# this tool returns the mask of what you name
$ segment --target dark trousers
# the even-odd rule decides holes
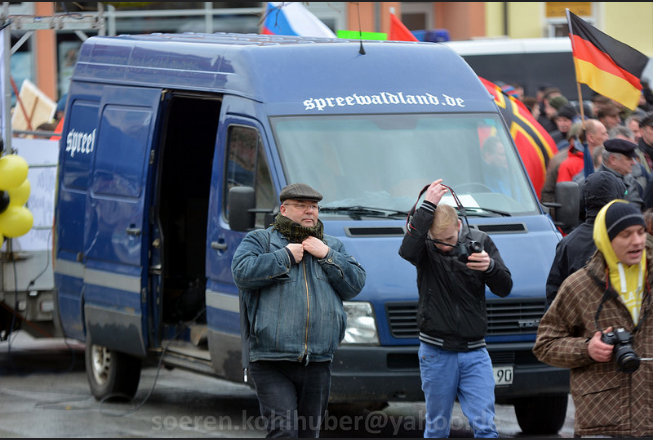
[[[267,437],[315,438],[319,436],[320,426],[324,418],[328,403],[331,381],[331,362],[316,362],[305,365],[298,362],[284,361],[257,361],[249,363],[249,373],[255,385],[261,414],[267,424]]]

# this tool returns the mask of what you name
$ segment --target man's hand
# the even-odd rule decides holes
[[[310,236],[302,242],[303,249],[315,257],[319,259],[325,258],[329,251],[329,247],[321,240],[313,236]]]
[[[303,259],[304,249],[303,245],[300,243],[291,243],[286,246],[290,251],[292,254],[294,258],[296,263],[298,263]]]
[[[594,334],[588,345],[588,353],[590,357],[594,360],[598,362],[608,362],[612,357],[613,350],[614,346],[601,341],[602,332],[598,331]],[[610,327],[605,330],[606,333],[612,331],[612,327]]]
[[[489,268],[491,260],[490,255],[485,251],[478,253],[473,253],[468,256],[468,261],[466,265],[469,269],[481,271],[485,271]]]
[[[443,196],[449,190],[441,184],[442,179],[438,179],[431,183],[431,184],[427,190],[425,196],[425,200],[437,205],[440,201]]]

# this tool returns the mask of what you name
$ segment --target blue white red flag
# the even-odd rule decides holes
[[[268,2],[264,21],[261,33],[269,35],[287,35],[313,37],[337,38],[335,34],[321,21],[304,6],[299,2]]]

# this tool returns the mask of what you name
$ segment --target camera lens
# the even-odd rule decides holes
[[[617,360],[617,365],[619,366],[619,370],[626,373],[631,373],[635,371],[639,368],[640,364],[640,359],[631,348],[627,347],[620,347],[616,354]]]

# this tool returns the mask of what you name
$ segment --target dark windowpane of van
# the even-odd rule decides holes
[[[256,209],[264,209],[271,212],[275,207],[277,200],[271,177],[269,167],[264,152],[262,144],[259,136],[259,143],[257,164],[256,185]],[[265,212],[260,212],[256,214],[256,226],[259,227],[265,228],[270,225],[265,224]]]
[[[230,126],[228,133],[228,137],[226,153],[226,164],[223,199],[223,210],[226,218],[229,199],[229,190],[234,187],[247,186],[254,188],[255,175],[256,155],[258,139],[258,133],[254,128],[243,126]]]
[[[255,129],[239,126],[230,127],[227,154],[227,170],[226,172],[228,189],[235,186],[254,186],[256,151],[258,135]]]
[[[276,196],[259,131],[251,127],[241,126],[231,126],[229,130],[225,179],[225,186],[223,213],[227,213],[229,189],[236,186],[248,186],[255,189],[256,209],[272,211],[276,203]],[[256,227],[265,227],[265,212],[259,212],[256,216]]]

